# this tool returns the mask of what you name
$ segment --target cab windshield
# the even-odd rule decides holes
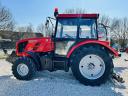
[[[82,38],[91,38],[89,39],[93,38],[97,38],[96,29],[96,19],[90,19],[74,18],[69,19],[71,18],[64,19],[66,18],[62,19],[58,19],[58,25],[57,29],[56,38],[67,38],[76,39],[77,37]]]

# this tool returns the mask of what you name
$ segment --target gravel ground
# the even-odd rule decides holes
[[[125,57],[126,58],[128,59],[128,55],[124,53],[123,53],[121,58],[118,58],[114,59],[115,71],[123,77],[125,81],[126,82],[122,84],[115,82],[114,84],[112,81],[108,81],[108,82],[98,87],[85,86],[79,83],[72,75],[71,71],[67,73],[62,71],[58,71],[51,73],[47,71],[39,72],[36,75],[33,80],[29,81],[22,81],[16,80],[13,76],[11,72],[11,64],[4,60],[0,60],[0,96],[128,96],[128,61],[124,61]]]

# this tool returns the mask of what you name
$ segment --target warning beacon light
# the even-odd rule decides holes
[[[57,17],[58,13],[58,8],[55,8],[54,12],[54,16]]]

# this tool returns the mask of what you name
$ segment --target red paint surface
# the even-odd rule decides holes
[[[117,51],[111,47],[109,46],[109,42],[105,41],[101,41],[93,40],[86,40],[82,42],[81,42],[74,46],[72,48],[68,53],[67,56],[67,58],[69,58],[73,51],[77,48],[83,45],[88,44],[98,44],[103,46],[110,50],[115,56],[118,56],[119,55]]]
[[[99,16],[99,14],[58,14],[57,18],[79,18],[77,17],[86,18],[98,18]]]
[[[54,44],[52,40],[50,39],[52,38],[46,37],[42,38],[32,38],[21,40],[20,41],[16,43],[16,52],[18,56],[27,56],[29,55],[25,52],[31,51],[32,52],[47,52],[55,50],[54,49]],[[22,42],[26,42],[24,41],[28,41],[28,43],[25,48],[24,52],[18,52],[18,44]]]

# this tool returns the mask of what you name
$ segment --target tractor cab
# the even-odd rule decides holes
[[[51,25],[52,25],[50,29],[53,29],[51,30],[52,32],[52,37],[54,37],[55,39],[70,40],[74,40],[72,41],[77,40],[77,42],[79,38],[79,40],[86,39],[92,39],[106,41],[108,40],[107,35],[108,35],[107,33],[107,29],[105,25],[100,23],[98,25],[97,20],[99,18],[99,14],[59,14],[58,10],[56,7],[54,14],[55,18],[48,17],[46,21],[46,22],[45,26],[46,24],[47,34],[49,30],[48,30],[50,26],[49,27],[49,23],[50,21]],[[52,20],[56,21],[55,22],[55,24],[53,24]]]
[[[55,53],[58,54],[62,55],[66,55],[70,47],[73,46],[74,43],[79,42],[86,39],[88,40],[91,39],[97,40],[98,39],[97,30],[97,17],[94,17],[98,15],[96,14],[95,13],[93,18],[93,14],[86,15],[74,14],[60,14],[56,17],[57,19],[57,23],[56,25],[57,27],[55,31],[55,36],[54,36],[56,43],[56,48]]]
[[[58,18],[57,23],[57,27],[55,35],[55,38],[59,39],[70,40],[86,39],[97,39],[97,32],[96,34],[97,30],[96,31],[97,27],[96,29],[97,24],[96,26],[97,19],[95,18],[91,18],[91,16],[90,14],[90,18],[84,17],[86,18],[82,18],[82,14],[80,18],[79,15],[80,14],[74,14],[76,15],[70,14],[65,14],[70,16],[69,17],[67,16],[66,18],[65,16],[63,13],[62,17],[63,15],[65,18],[60,18],[58,15],[57,20]],[[71,16],[74,16],[74,18],[71,18]]]
[[[60,55],[64,55],[66,56],[70,48],[75,44],[82,41],[87,40],[98,40],[107,41],[107,32],[106,27],[102,24],[97,24],[97,19],[99,18],[99,14],[59,14],[58,9],[55,9],[55,10],[54,14],[56,19],[55,30],[53,32],[53,36],[52,34],[53,39],[55,42],[55,49],[56,47],[55,53]],[[48,20],[47,21],[47,22],[51,22],[51,19],[54,19],[52,18]],[[47,26],[47,23],[46,24]]]

